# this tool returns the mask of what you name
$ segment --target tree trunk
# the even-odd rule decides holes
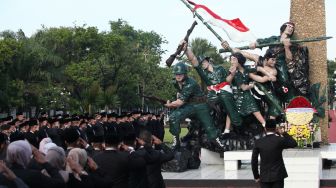
[[[290,21],[295,22],[295,30],[296,38],[300,39],[305,38],[321,36],[325,36],[326,34],[325,4],[325,0],[291,0]],[[321,90],[327,87],[327,54],[326,41],[321,41],[319,42],[305,43],[309,50],[309,65],[310,69],[309,74],[309,78],[311,85],[315,83],[321,83]],[[320,119],[321,137],[323,143],[328,143],[328,100],[324,105],[326,117],[322,119]]]

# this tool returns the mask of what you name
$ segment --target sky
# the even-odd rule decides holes
[[[17,31],[21,28],[27,36],[30,36],[43,26],[48,27],[53,27],[81,25],[95,26],[101,31],[109,31],[109,21],[115,21],[120,18],[126,21],[137,30],[153,31],[161,35],[169,43],[162,46],[163,50],[166,50],[162,62],[171,54],[175,52],[177,46],[184,37],[188,28],[190,27],[194,19],[189,9],[179,0],[75,0],[0,0],[0,31],[7,30]],[[194,0],[195,2],[206,5],[223,18],[228,19],[240,18],[243,23],[252,31],[257,38],[263,38],[274,35],[278,35],[280,26],[285,22],[289,20],[290,14],[290,0]],[[327,36],[332,36],[335,38],[327,40],[328,59],[335,60],[336,56],[336,24],[332,24],[332,19],[336,17],[336,0],[325,0]],[[207,39],[218,48],[220,48],[220,43],[216,37],[199,21],[189,39],[198,37]],[[228,41],[231,46],[235,47],[247,45],[247,43],[235,43],[229,40],[225,33],[219,29],[215,29],[223,39]],[[257,50],[256,53],[263,53]]]

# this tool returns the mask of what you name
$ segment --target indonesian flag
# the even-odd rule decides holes
[[[197,4],[189,0],[187,0],[190,4],[194,5],[194,11],[195,11],[203,17],[204,21],[214,26],[222,28],[226,33],[230,40],[234,41],[235,42],[246,42],[244,41],[252,42],[256,40],[256,38],[250,31],[241,21],[239,18],[238,18],[231,20],[227,20],[222,18],[207,7],[204,5]]]

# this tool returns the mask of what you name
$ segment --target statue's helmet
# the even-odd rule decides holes
[[[173,69],[173,74],[177,75],[180,74],[187,74],[188,70],[187,66],[182,62],[180,62],[176,64],[175,65]]]

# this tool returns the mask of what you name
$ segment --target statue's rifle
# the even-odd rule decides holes
[[[195,11],[194,10],[190,5],[190,4],[185,1],[186,0],[181,0],[187,7],[188,9],[189,7],[190,11],[194,13],[194,17],[195,16],[210,30],[220,42],[224,42],[225,40],[222,39],[218,33],[217,35],[217,32],[204,20],[202,16]],[[230,47],[227,48],[229,49],[227,50],[232,51]]]
[[[158,102],[162,104],[166,104],[167,100],[162,99],[158,97],[149,95],[140,95],[141,97],[145,97],[144,98],[149,100]]]
[[[309,38],[294,40],[290,40],[291,43],[294,44],[302,43],[307,42],[314,42],[326,40],[333,38],[330,36],[322,36],[320,37]],[[264,47],[272,46],[283,45],[283,43],[279,41],[275,42],[269,43],[264,44],[256,45],[256,48],[260,48],[260,49]],[[238,47],[238,49],[243,50],[247,50],[251,48],[248,46],[241,46],[243,47]],[[220,49],[219,52],[222,53],[227,52],[231,52],[231,50],[225,49]]]
[[[183,49],[183,45],[181,43],[177,48],[176,52],[174,54],[170,55],[170,57],[166,60],[166,64],[169,68],[171,66],[177,56],[181,53]],[[192,25],[188,30],[186,35],[184,39],[187,43],[189,38],[189,37],[192,32],[194,28],[197,24],[197,23],[195,20]]]

